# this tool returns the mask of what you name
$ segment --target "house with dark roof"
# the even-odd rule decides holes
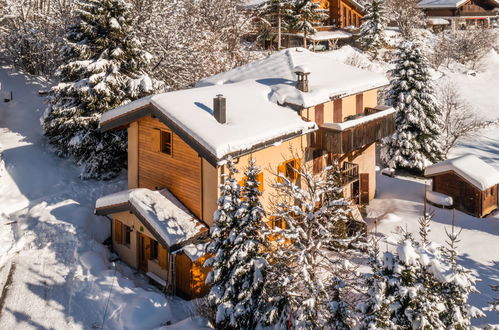
[[[489,27],[492,20],[498,19],[499,15],[499,0],[422,0],[417,4],[417,8],[421,8],[429,19],[430,24],[436,24],[445,25],[445,21],[449,22],[452,29],[465,28],[468,26],[474,26]]]
[[[345,174],[343,182],[345,196],[355,204],[367,204],[374,196],[376,188],[375,163],[375,142],[394,132],[394,109],[378,104],[377,89],[389,84],[385,76],[336,62],[327,56],[299,48],[279,51],[263,59],[199,81],[194,88],[149,96],[104,113],[100,120],[100,129],[108,130],[128,128],[128,190],[100,198],[96,204],[96,213],[112,218],[113,246],[122,259],[133,267],[141,270],[166,286],[169,292],[192,298],[201,296],[208,290],[204,282],[208,270],[203,267],[208,230],[213,224],[213,215],[217,207],[219,187],[228,171],[226,162],[229,157],[234,160],[240,172],[236,179],[243,181],[243,171],[252,157],[262,170],[258,177],[262,194],[261,203],[268,208],[277,172],[288,177],[299,185],[300,179],[292,169],[305,164],[318,173],[335,159],[339,162]]]

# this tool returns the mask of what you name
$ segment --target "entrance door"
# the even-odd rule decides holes
[[[138,251],[138,269],[144,272],[148,272],[148,262],[150,255],[150,242],[149,238],[144,235],[140,233],[137,233],[138,237],[137,236],[138,245],[137,243]]]
[[[360,204],[369,204],[369,173],[361,173],[360,176]]]

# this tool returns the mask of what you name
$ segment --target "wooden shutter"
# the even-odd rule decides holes
[[[285,177],[286,173],[286,163],[288,162],[285,162],[281,163],[278,167],[278,174],[284,175]],[[283,183],[283,179],[280,177],[278,177],[278,181],[279,183]]]
[[[260,192],[263,192],[264,186],[263,176],[263,172],[260,172],[257,176],[258,188]]]
[[[333,102],[333,122],[338,123],[342,122],[343,121],[342,110],[342,99],[338,99]]]
[[[369,174],[367,173],[361,173],[360,176],[360,203],[363,204],[368,204],[369,202]]]
[[[120,244],[122,244],[122,238],[123,226],[121,222],[117,220],[115,220],[115,229],[114,227],[115,233],[115,241]]]
[[[323,156],[323,151],[319,149],[315,149],[317,150],[313,150],[313,173],[316,174],[320,173],[322,170],[323,166],[322,161],[323,159],[322,154]]]
[[[356,95],[356,114],[359,114],[364,112],[363,101],[363,93],[361,93]]]
[[[167,257],[168,257],[166,249],[160,244],[158,242],[158,256],[159,264],[161,268],[166,269],[167,267]]]
[[[316,106],[315,107],[315,122],[319,125],[325,124],[324,123],[324,104],[320,104]]]
[[[161,152],[161,130],[159,129],[153,129],[152,132],[151,145],[151,149],[157,152]]]

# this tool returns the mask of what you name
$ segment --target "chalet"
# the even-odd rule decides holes
[[[262,170],[259,177],[263,205],[268,208],[276,171],[291,177],[296,172],[287,170],[304,162],[318,172],[335,158],[339,161],[344,171],[344,195],[355,203],[366,204],[375,196],[375,142],[395,131],[394,109],[377,104],[377,89],[389,83],[384,76],[336,62],[325,56],[299,48],[279,51],[263,59],[199,81],[194,88],[146,97],[105,113],[101,117],[100,126],[103,131],[128,127],[128,190],[98,199],[95,213],[112,218],[113,246],[122,259],[130,265],[141,270],[165,285],[170,292],[188,297],[202,296],[207,290],[204,281],[207,271],[202,266],[206,257],[204,250],[208,229],[213,223],[213,216],[219,194],[219,186],[227,172],[226,159],[232,157],[240,171],[238,180],[243,180],[243,171],[252,157]],[[296,183],[300,185],[300,178],[295,176]]]
[[[363,4],[359,1],[355,0],[327,0],[327,8],[329,11],[329,24],[335,26],[339,28],[354,27],[360,27],[364,13],[364,8]]]
[[[424,0],[419,2],[417,6],[422,9],[428,18],[430,24],[434,23],[440,25],[445,22],[441,20],[448,21],[452,29],[461,28],[465,28],[468,26],[476,26],[489,27],[492,20],[499,18],[499,0]]]
[[[446,160],[436,164],[429,166],[425,169],[425,176],[432,179],[432,191],[452,197],[454,207],[464,212],[477,217],[483,217],[495,210],[498,206],[498,197],[499,171],[473,155],[468,155],[460,157]]]

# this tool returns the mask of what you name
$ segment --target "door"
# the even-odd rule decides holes
[[[476,208],[476,198],[480,197],[476,195],[478,195],[472,187],[467,183],[463,181],[461,181],[461,205],[464,210],[469,212],[473,214],[473,213],[478,212]]]
[[[150,251],[150,245],[149,238],[144,235],[140,233],[137,233],[138,237],[137,238],[138,245],[137,243],[138,251],[138,269],[144,272],[148,272],[148,263]]]
[[[361,173],[360,176],[360,204],[369,204],[369,173]]]

